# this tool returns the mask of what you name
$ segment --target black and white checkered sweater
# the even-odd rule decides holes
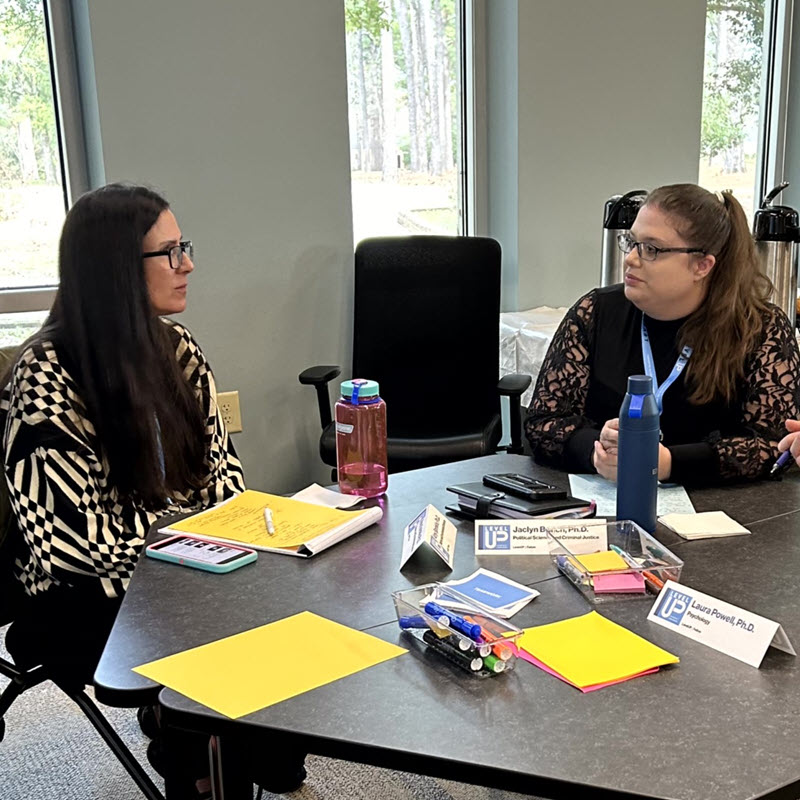
[[[28,594],[35,595],[54,585],[69,585],[95,593],[99,586],[107,597],[121,596],[126,590],[150,525],[167,511],[148,511],[131,501],[121,502],[114,486],[110,484],[108,465],[99,450],[96,436],[72,377],[61,364],[50,341],[29,346],[17,361],[9,383],[0,395],[0,422],[3,426],[4,468],[12,505],[23,539],[14,571]],[[203,353],[187,329],[171,320],[164,319],[176,344],[176,357],[204,407],[207,480],[202,490],[173,495],[170,511],[214,504],[244,490],[243,472],[219,413],[213,376]]]

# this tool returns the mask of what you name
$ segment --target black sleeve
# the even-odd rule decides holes
[[[596,292],[592,290],[570,308],[555,334],[540,370],[525,428],[536,462],[572,472],[595,472],[591,459],[594,443],[599,437],[600,429],[596,422],[584,416],[591,374],[590,353]]]

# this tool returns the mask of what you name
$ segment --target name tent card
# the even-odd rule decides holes
[[[796,653],[781,624],[675,582],[667,581],[651,609],[647,619],[653,622],[755,667],[759,667],[769,646],[775,647],[795,657]]]
[[[457,530],[455,525],[443,514],[430,504],[404,529],[404,537],[400,568],[401,570],[413,555],[418,552],[424,556],[434,555],[445,563],[449,569],[453,569],[453,564]]]
[[[548,532],[559,540],[572,554],[587,554],[607,549],[607,528],[605,519],[573,520],[550,520],[536,519],[532,520],[475,520],[475,555],[512,555],[516,554],[533,555],[549,555]]]

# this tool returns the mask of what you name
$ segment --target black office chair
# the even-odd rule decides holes
[[[60,683],[43,665],[22,669],[9,660],[0,657],[0,674],[11,681],[0,694],[0,743],[5,738],[5,714],[17,698],[26,691],[50,679],[80,708],[137,785],[147,800],[164,800],[162,794],[87,693],[82,689]],[[22,590],[12,573],[15,550],[20,534],[12,514],[4,475],[0,474],[0,627],[10,624],[14,619],[21,600]],[[7,366],[14,357],[16,348],[1,348],[0,353],[0,374],[4,373]]]
[[[352,377],[376,379],[387,406],[389,472],[396,472],[496,453],[501,434],[500,396],[509,396],[511,412],[510,453],[522,453],[520,397],[530,383],[529,375],[508,375],[499,380],[499,326],[501,271],[501,246],[493,239],[479,237],[410,236],[364,239],[355,251],[355,285]],[[326,464],[336,467],[335,435],[327,384],[342,372],[338,366],[315,366],[300,373],[299,383],[316,387],[322,430],[319,453]]]

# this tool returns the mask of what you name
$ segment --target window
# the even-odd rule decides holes
[[[452,235],[464,233],[463,185],[462,56],[462,0],[345,0],[354,242],[369,236],[429,233]]]
[[[44,319],[53,295],[52,287],[57,283],[57,260],[58,240],[66,209],[63,174],[44,5],[40,0],[0,0],[0,294],[3,300],[1,311],[12,310],[25,313],[0,313],[0,345],[18,343],[35,331]]]
[[[720,0],[708,0],[707,8],[704,83],[699,183],[712,191],[731,189],[750,217],[762,199],[761,168],[758,162],[759,142],[764,124],[760,112],[767,87],[765,66],[769,66],[764,56],[765,12],[770,0],[739,0],[735,4]]]

